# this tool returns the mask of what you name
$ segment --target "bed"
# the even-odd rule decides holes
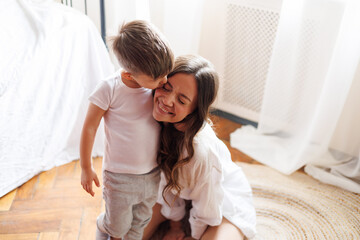
[[[0,197],[24,183],[41,172],[69,162],[79,158],[79,144],[82,125],[86,113],[88,102],[88,96],[101,79],[113,72],[114,68],[105,45],[97,29],[88,17],[73,9],[52,1],[2,0],[0,6],[0,114]],[[100,129],[92,151],[95,157],[103,154],[103,133]]]

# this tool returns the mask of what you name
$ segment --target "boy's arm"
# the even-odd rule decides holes
[[[95,194],[92,188],[92,182],[95,182],[96,186],[100,186],[98,178],[92,166],[91,158],[93,145],[98,127],[102,118],[106,111],[100,108],[94,104],[90,102],[87,113],[82,130],[80,144],[80,163],[82,171],[81,176],[81,184],[86,191],[93,196]]]

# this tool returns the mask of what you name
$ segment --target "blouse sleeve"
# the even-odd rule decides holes
[[[206,157],[204,166],[201,166],[198,172],[199,173],[197,181],[191,193],[190,197],[192,200],[192,208],[190,211],[190,216],[189,220],[191,227],[191,233],[193,238],[198,239],[202,236],[208,225],[213,226],[219,225],[222,220],[222,208],[224,193],[222,187],[222,183],[223,179],[222,174],[222,168],[218,160],[218,156],[212,152],[208,152]],[[202,157],[197,154],[197,158]],[[210,166],[206,165],[210,164]]]
[[[166,185],[166,182],[165,177],[163,173],[161,173],[161,178],[159,187],[158,198],[157,202],[162,205],[161,210],[161,214],[166,218],[175,221],[179,221],[184,217],[185,213],[185,201],[179,197],[177,197],[170,191],[165,192],[165,196],[167,203],[165,201],[162,195],[162,192]]]

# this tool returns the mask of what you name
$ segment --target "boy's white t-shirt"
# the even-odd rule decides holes
[[[129,88],[121,81],[121,70],[117,72],[99,84],[89,98],[91,102],[107,112],[104,114],[105,136],[105,150],[103,164],[103,169],[117,173],[143,174],[149,172],[157,166],[156,158],[159,145],[160,124],[152,117],[153,101],[152,90],[144,88]]]

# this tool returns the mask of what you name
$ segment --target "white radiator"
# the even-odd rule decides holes
[[[202,33],[200,54],[211,60],[215,65],[221,76],[219,95],[215,107],[220,110],[227,112],[242,118],[257,122],[260,112],[267,72],[279,18],[281,1],[259,0],[241,0],[233,1],[228,0],[213,7],[208,7],[204,9],[203,24],[203,28],[212,28],[212,30],[204,30]],[[215,14],[218,18],[212,23],[214,16]]]

